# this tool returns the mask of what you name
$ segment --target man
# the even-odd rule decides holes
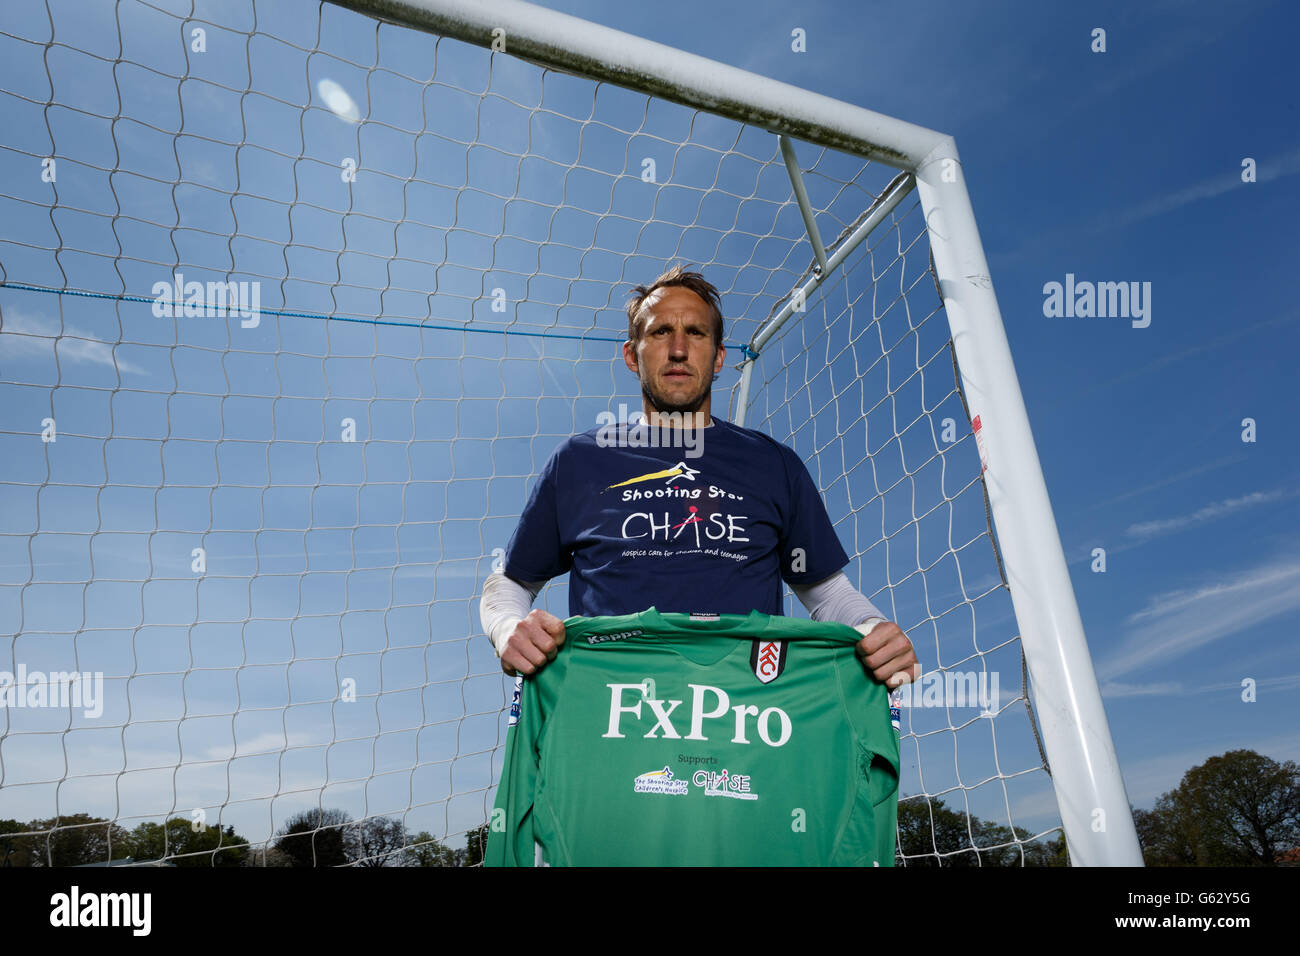
[[[611,444],[608,428],[575,435],[556,450],[538,479],[506,551],[504,571],[489,576],[480,604],[481,619],[507,674],[532,674],[553,659],[564,640],[563,622],[531,604],[548,579],[570,571],[570,614],[586,616],[627,614],[648,609],[694,613],[781,613],[781,580],[785,580],[815,620],[845,623],[865,634],[856,651],[873,677],[893,688],[911,679],[918,662],[908,637],[853,587],[841,570],[848,562],[806,468],[793,451],[767,436],[711,417],[711,385],[725,359],[719,292],[701,274],[674,267],[647,286],[637,286],[628,307],[628,337],[622,348],[626,366],[640,379],[646,424],[619,429]]]

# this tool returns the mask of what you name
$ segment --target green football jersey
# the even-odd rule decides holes
[[[651,610],[626,616],[567,619],[565,640],[555,660],[523,683],[518,718],[510,727],[485,858],[486,865],[893,865],[896,834],[899,752],[885,688],[865,671],[853,648],[862,635],[845,625],[762,615],[691,615]]]

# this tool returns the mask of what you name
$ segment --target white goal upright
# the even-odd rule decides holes
[[[478,625],[477,594],[499,560],[534,477],[558,442],[640,402],[621,357],[626,293],[675,262],[692,263],[721,289],[729,363],[715,390],[715,412],[790,444],[808,464],[851,561],[846,573],[912,637],[925,674],[902,712],[901,865],[1053,863],[1061,836],[1073,865],[1141,864],[1136,835],[956,146],[949,136],[516,0],[234,0],[218,3],[44,0],[0,11],[0,467],[0,852],[33,864],[127,857],[214,865],[236,837],[260,849],[243,862],[294,859],[280,836],[295,815],[316,815],[310,861],[384,865],[475,861],[472,836],[487,823],[502,755],[509,688]],[[335,859],[322,838],[343,819],[352,836]],[[539,600],[563,617],[567,582],[557,580]]]

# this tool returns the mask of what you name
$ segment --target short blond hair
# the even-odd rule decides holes
[[[639,340],[642,326],[642,307],[648,297],[659,288],[675,286],[684,287],[695,293],[707,306],[711,314],[713,325],[713,338],[715,347],[721,347],[723,339],[723,320],[720,304],[720,293],[700,272],[688,271],[679,263],[662,274],[648,286],[638,285],[630,291],[634,298],[627,303],[628,327],[627,341],[634,344]]]

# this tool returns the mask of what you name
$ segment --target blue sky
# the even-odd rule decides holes
[[[624,291],[676,258],[712,264],[736,346],[792,287],[810,259],[773,138],[640,98],[552,74],[497,56],[386,28],[376,35],[342,10],[305,3],[259,4],[255,38],[247,3],[196,3],[209,51],[187,58],[180,40],[189,4],[121,4],[118,23],[52,0],[53,48],[44,10],[0,13],[2,215],[0,315],[1,620],[15,641],[0,667],[101,669],[110,677],[104,718],[10,709],[0,751],[0,819],[89,810],[135,822],[200,807],[257,840],[302,805],[344,806],[354,814],[405,813],[409,827],[452,836],[481,820],[500,761],[502,684],[478,626],[475,596],[536,472],[555,443],[636,394],[615,353]],[[1248,5],[1230,19],[1210,4],[913,5],[884,12],[834,2],[802,6],[667,1],[651,6],[547,2],[550,7],[955,135],[1131,801],[1146,808],[1197,762],[1234,748],[1299,760],[1300,661],[1293,642],[1300,604],[1293,359],[1300,318],[1281,281],[1295,259],[1300,161],[1288,40],[1297,16],[1282,3]],[[916,525],[914,549],[938,555],[983,529],[978,490],[934,475],[935,440],[905,409],[920,381],[944,398],[931,418],[962,417],[948,367],[872,363],[868,320],[926,351],[942,345],[913,199],[769,350],[749,423],[773,431],[810,459],[861,587],[906,626],[954,606],[913,633],[923,663],[998,671],[1005,699],[1019,694],[1013,623],[986,550],[945,554],[924,586],[907,572],[911,488],[939,480],[961,506]],[[913,709],[905,794],[987,780],[992,720]],[[1055,825],[1043,774],[1014,775],[1034,760],[1021,705],[1011,704],[995,724],[1003,773],[968,796],[975,813],[1039,830]],[[256,329],[211,319],[158,320],[146,299],[178,266],[191,279],[258,279],[264,315]],[[894,172],[799,146],[823,233],[832,239]],[[1152,322],[1045,316],[1043,285],[1066,278],[1151,282]],[[337,82],[359,106],[360,124],[331,113],[319,81]],[[865,292],[869,275],[884,275],[900,307]],[[968,433],[945,457],[969,467],[975,459]],[[12,288],[12,284],[100,293],[92,299]],[[197,536],[208,553],[201,580],[189,568]],[[53,413],[60,440],[39,443],[40,419]],[[360,702],[336,702],[338,681],[351,677]],[[353,184],[339,177],[340,157],[360,158]],[[40,157],[59,160],[55,184],[40,179]],[[547,591],[547,607],[565,613],[562,581]],[[730,367],[718,384],[715,413],[737,378]],[[657,183],[641,181],[643,156],[657,160]],[[1106,53],[1089,51],[1093,28],[1106,29]],[[357,442],[338,441],[346,417],[357,421]],[[792,29],[806,30],[807,52],[790,51]],[[1241,182],[1243,158],[1257,163],[1257,182]],[[508,310],[493,312],[491,289],[504,288]],[[1096,547],[1107,551],[1106,573],[1090,570]],[[1242,442],[1242,419],[1256,420],[1256,441]]]

